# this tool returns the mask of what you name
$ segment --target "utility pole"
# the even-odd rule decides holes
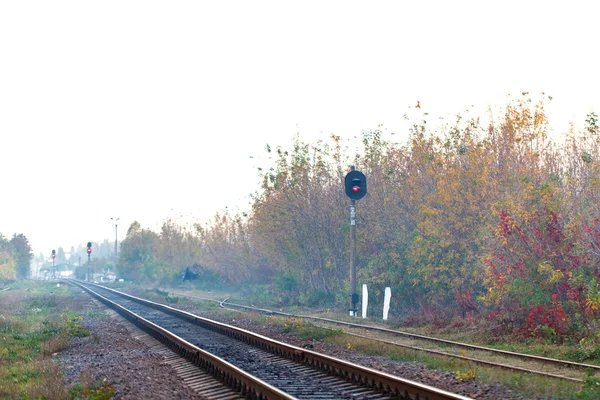
[[[117,234],[118,222],[120,218],[116,218],[116,219],[111,217],[111,220],[114,221],[115,227],[115,252],[114,250],[115,256],[115,268],[118,261],[118,241]]]

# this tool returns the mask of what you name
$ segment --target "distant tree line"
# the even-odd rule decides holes
[[[101,242],[91,242],[93,251],[88,262],[87,248],[85,244],[80,244],[76,247],[72,245],[68,253],[60,246],[56,248],[56,257],[54,260],[54,267],[57,273],[64,271],[74,271],[75,278],[80,279],[85,279],[88,274],[103,274],[111,272],[115,272],[115,264],[114,243],[106,239]],[[37,260],[43,264],[41,272],[47,272],[52,270],[52,261],[48,255],[40,254]]]
[[[426,112],[413,122],[406,143],[385,141],[380,130],[363,132],[361,150],[353,153],[339,136],[312,145],[296,138],[289,149],[266,149],[276,159],[273,168],[259,171],[261,187],[253,196],[249,213],[218,213],[209,223],[190,226],[166,220],[160,232],[143,229],[138,222],[131,225],[121,246],[118,272],[130,280],[171,282],[187,266],[196,265],[215,281],[253,288],[255,296],[284,304],[349,305],[349,202],[343,191],[342,180],[352,164],[367,175],[369,194],[358,202],[358,226],[359,284],[368,284],[379,303],[386,285],[393,291],[392,313],[434,323],[452,318],[481,318],[528,335],[585,335],[597,330],[600,307],[600,127],[596,113],[587,114],[583,131],[571,129],[559,138],[550,138],[544,100],[532,101],[526,93],[506,105],[498,118],[457,115],[454,121],[434,130],[428,129]]]
[[[9,239],[0,233],[0,281],[12,281],[18,279],[24,279],[29,277],[30,273],[30,264],[33,257],[32,249],[26,236],[22,234],[15,234]]]

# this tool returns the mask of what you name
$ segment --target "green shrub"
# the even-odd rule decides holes
[[[309,291],[305,292],[300,295],[298,300],[301,305],[305,305],[310,307],[323,306],[330,306],[335,304],[335,296],[326,292],[317,290],[315,291]]]

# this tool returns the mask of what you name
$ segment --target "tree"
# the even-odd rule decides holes
[[[142,229],[138,222],[134,221],[129,227],[125,238],[121,243],[121,249],[119,253],[119,262],[117,272],[119,276],[132,281],[148,281],[158,279],[160,272],[160,265],[157,259],[157,250],[159,247],[159,236],[150,230]]]
[[[10,281],[16,279],[16,263],[12,249],[12,247],[7,239],[0,233],[0,281]]]
[[[393,287],[397,315],[418,315],[422,322],[427,318],[485,317],[511,323],[516,329],[529,335],[543,332],[564,335],[587,331],[596,334],[600,312],[600,131],[596,113],[589,113],[583,132],[569,131],[564,145],[549,139],[544,99],[536,103],[525,93],[505,106],[498,121],[491,116],[484,124],[479,117],[456,116],[456,120],[433,131],[427,127],[426,112],[412,126],[405,144],[384,140],[381,128],[365,132],[351,146],[357,149],[354,155],[337,135],[312,145],[295,138],[289,151],[279,147],[274,152],[275,164],[267,171],[258,171],[262,186],[253,196],[249,213],[218,212],[206,225],[196,224],[194,232],[171,220],[165,220],[158,234],[142,228],[138,222],[132,223],[121,246],[119,275],[131,280],[166,280],[186,266],[195,265],[228,283],[253,285],[283,303],[322,304],[326,301],[347,307],[349,287],[349,235],[348,200],[343,191],[343,177],[352,164],[368,176],[369,194],[358,203],[358,282],[370,284],[376,296],[386,286]]]
[[[276,167],[262,175],[262,192],[256,194],[248,222],[248,237],[250,248],[258,251],[263,261],[263,277],[269,282],[280,282],[296,291],[299,287],[303,301],[312,302],[316,300],[331,299],[348,284],[347,263],[348,255],[342,228],[345,221],[341,170],[336,151],[337,139],[333,137],[334,147],[320,141],[316,146],[294,140],[292,151],[276,150],[277,158]],[[297,286],[287,284],[293,281],[298,282]],[[289,294],[282,296],[289,299]]]
[[[166,272],[170,275],[175,274],[180,274],[183,269],[194,264],[199,258],[200,243],[194,235],[184,227],[170,219],[163,221],[159,237],[160,249],[159,247],[158,260],[168,268]]]
[[[30,245],[26,236],[22,234],[14,234],[10,241],[16,264],[16,277],[20,279],[25,279],[29,277],[30,273],[30,266],[33,255],[32,249]]]

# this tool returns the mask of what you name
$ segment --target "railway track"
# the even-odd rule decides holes
[[[176,295],[184,296],[217,303],[222,307],[232,309],[263,313],[269,315],[277,315],[289,318],[299,318],[314,321],[321,327],[336,329],[343,327],[344,333],[356,337],[380,342],[391,345],[467,361],[484,366],[504,369],[519,372],[534,374],[551,378],[560,379],[579,383],[583,383],[589,375],[589,371],[596,373],[600,372],[600,366],[508,351],[453,341],[370,325],[366,325],[309,315],[295,314],[232,303],[226,300],[220,301],[181,293],[171,292]],[[429,346],[425,343],[434,343],[433,347]]]
[[[184,357],[193,365],[204,369],[248,398],[263,399],[421,399],[468,399],[466,397],[394,376],[301,348],[285,344],[251,332],[204,318],[167,306],[142,299],[99,286],[69,281],[80,286],[125,317]],[[193,367],[185,366],[187,373],[193,374]]]

